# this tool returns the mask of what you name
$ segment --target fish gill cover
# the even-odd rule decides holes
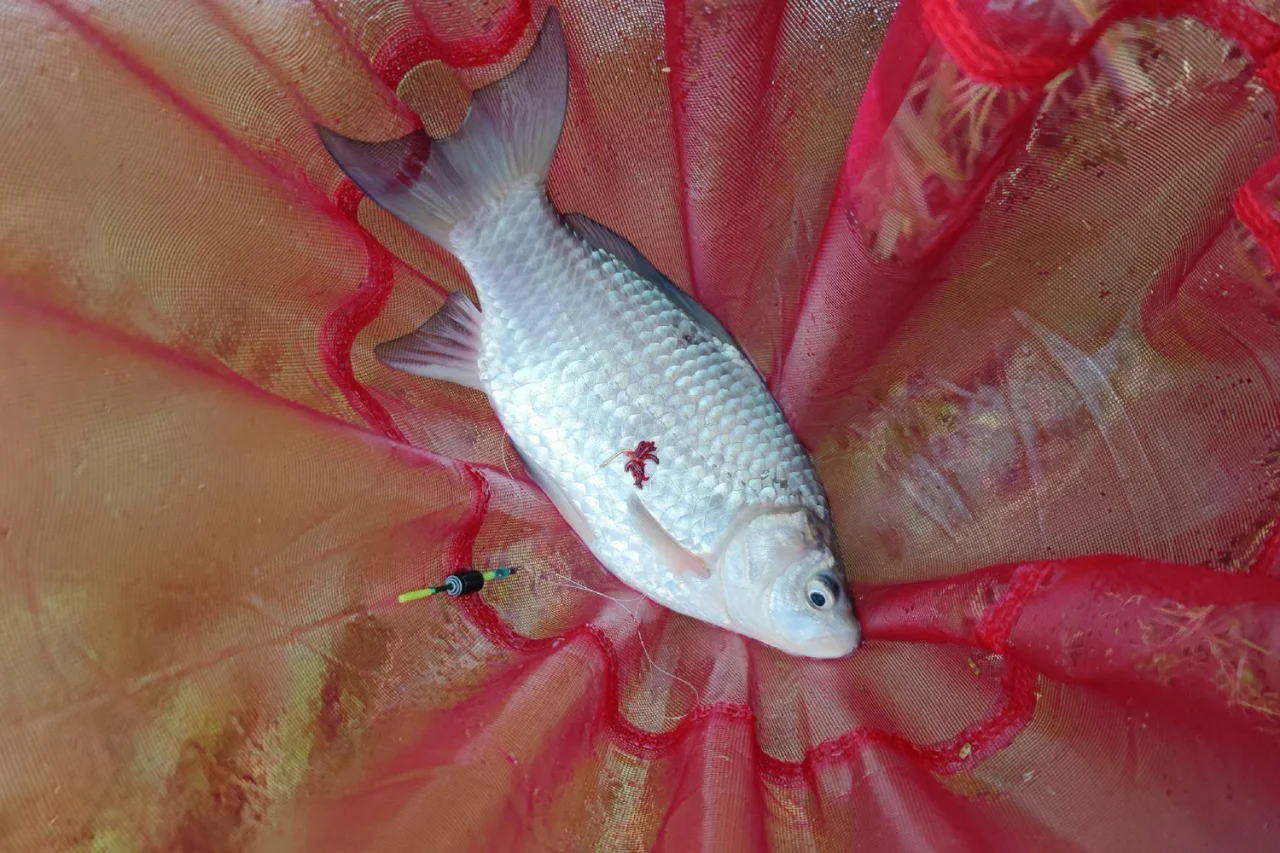
[[[868,642],[841,661],[801,660],[654,606],[604,574],[524,472],[482,394],[388,371],[371,352],[470,286],[454,258],[362,199],[321,148],[316,123],[363,140],[456,129],[471,91],[510,72],[529,49],[547,5],[519,0],[443,2],[9,0],[0,6],[0,352],[0,686],[0,840],[5,850],[1269,850],[1280,799],[1280,180],[1274,88],[1280,85],[1280,12],[1245,0],[833,3],[561,2],[571,67],[569,116],[548,184],[554,201],[619,231],[723,321],[760,367],[823,477]],[[467,567],[521,569],[476,595],[399,605],[396,595]]]

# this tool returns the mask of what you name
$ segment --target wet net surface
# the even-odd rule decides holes
[[[617,229],[725,321],[764,372],[824,476],[869,643],[842,662],[801,661],[655,607],[601,571],[526,477],[481,394],[386,371],[370,352],[469,286],[455,260],[365,202],[321,150],[313,121],[365,139],[456,128],[471,90],[508,72],[527,51],[546,5],[526,2],[40,2],[1,8],[0,456],[0,837],[6,850],[1269,850],[1280,800],[1280,222],[1275,87],[1280,86],[1280,13],[1266,2],[1148,2],[658,3],[562,2],[572,73],[568,126],[549,183],[554,202]],[[523,569],[478,597],[397,606],[395,595],[468,565]]]

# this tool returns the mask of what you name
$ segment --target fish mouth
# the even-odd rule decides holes
[[[851,631],[829,634],[807,639],[801,644],[784,650],[794,655],[817,659],[838,659],[850,655],[860,647],[862,639],[860,625],[855,625]]]

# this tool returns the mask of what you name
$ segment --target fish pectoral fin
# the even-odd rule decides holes
[[[629,500],[629,514],[633,526],[643,539],[677,575],[691,573],[703,578],[708,578],[711,574],[707,559],[687,549],[671,536],[652,515],[637,496],[632,496]]]
[[[388,367],[423,377],[448,381],[482,391],[478,365],[481,344],[480,335],[480,311],[465,295],[455,292],[449,295],[443,306],[414,332],[378,345],[374,350],[377,358]]]

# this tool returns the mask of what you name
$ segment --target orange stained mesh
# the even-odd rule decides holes
[[[468,282],[455,260],[362,199],[321,150],[314,121],[365,139],[456,128],[471,90],[510,71],[528,49],[547,4],[525,0],[116,0],[13,0],[0,6],[0,460],[0,847],[8,851],[919,850],[1271,850],[1280,802],[1280,171],[1274,91],[1280,84],[1280,12],[1249,0],[788,2],[561,2],[572,64],[570,114],[549,185],[556,204],[614,227],[723,319],[757,362],[820,465],[869,642],[844,661],[797,660],[649,604],[602,571],[524,474],[481,394],[385,370],[370,348],[412,327]],[[477,597],[396,605],[396,594],[467,566],[521,568]]]

